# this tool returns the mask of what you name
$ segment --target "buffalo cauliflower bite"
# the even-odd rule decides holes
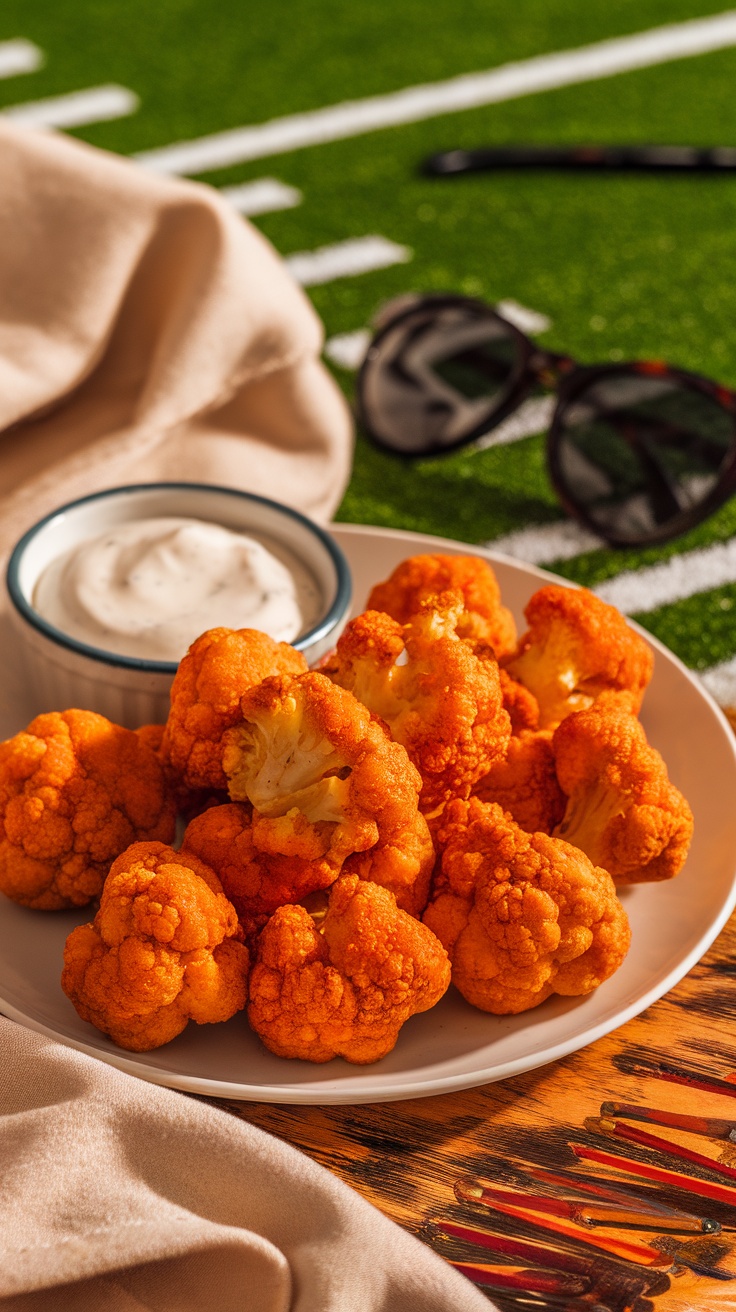
[[[190,1019],[200,1024],[225,1021],[246,1005],[249,954],[241,941],[236,912],[225,896],[214,872],[190,854],[178,853],[161,843],[134,843],[113,863],[103,889],[100,908],[93,923],[74,928],[65,945],[62,987],[83,1020],[92,1023],[121,1047],[144,1052],[168,1042],[183,1030]]]
[[[374,1062],[393,1050],[402,1025],[410,1016],[433,1007],[449,986],[450,966],[444,948],[425,926],[398,908],[392,894],[376,884],[363,882],[355,876],[341,876],[331,890],[327,910],[318,929],[304,906],[284,906],[275,912],[260,935],[250,983],[249,1022],[266,1046],[278,1056],[325,1063],[337,1055],[357,1064]]]
[[[626,691],[631,694],[638,710],[653,670],[653,654],[647,643],[629,627],[620,612],[587,590],[548,584],[534,594],[524,612],[530,628],[520,640],[517,652],[505,664],[507,671],[534,694],[540,707],[539,728],[554,728],[571,712],[589,707],[602,692],[610,690]]]
[[[387,724],[394,739],[405,747],[422,780],[420,809],[429,816],[453,796],[468,796],[473,785],[505,753],[511,731],[509,716],[503,708],[499,669],[490,648],[463,641],[455,631],[462,604],[459,593],[446,593],[427,601],[405,626],[378,611],[368,611],[352,621],[343,632],[326,672],[334,682],[348,689]]]
[[[160,757],[165,729],[165,724],[149,723],[138,727],[133,731],[142,743],[143,743],[155,754]]]
[[[563,818],[567,800],[561,789],[557,778],[550,731],[524,731],[511,738],[505,759],[497,763],[475,786],[472,794],[483,801],[495,802],[508,812],[520,827],[530,833],[539,832],[550,834]]]
[[[226,792],[226,782],[221,763],[223,734],[240,719],[240,698],[250,688],[272,675],[302,673],[308,668],[304,656],[286,643],[276,641],[258,630],[218,628],[203,633],[191,646],[179,665],[171,690],[170,711],[163,738],[162,755],[185,789]]]
[[[364,879],[378,884],[393,893],[400,908],[414,916],[420,916],[427,903],[435,857],[435,850],[428,821],[421,812],[417,811],[411,822],[392,839],[388,838],[378,842],[369,852],[357,852],[346,859],[341,874],[353,873]]]
[[[85,905],[98,896],[112,860],[136,839],[173,840],[176,813],[157,754],[133,732],[112,723],[97,713],[74,709],[37,716],[25,731],[0,744],[0,890],[17,903],[36,909],[53,910]]]
[[[501,602],[499,585],[490,564],[480,557],[428,554],[415,556],[401,562],[386,581],[374,586],[368,599],[366,610],[383,611],[402,624],[406,624],[429,598],[449,590],[461,592],[463,604],[456,621],[458,636],[491,644],[498,658],[513,652],[516,640],[516,630],[512,614]]]
[[[570,715],[555,732],[552,743],[559,783],[568,800],[565,814],[554,832],[586,853],[594,863],[604,866],[618,884],[663,880],[675,876],[685,862],[693,830],[693,817],[687,801],[669,780],[663,757],[647,742],[645,731],[624,700],[613,695],[603,696],[590,709]]]
[[[512,735],[518,735],[527,730],[532,731],[539,727],[539,707],[535,697],[523,684],[512,678],[509,672],[504,667],[499,667],[499,673],[503,703],[510,719]]]
[[[216,872],[226,895],[233,904],[247,938],[262,928],[269,916],[282,904],[298,901],[312,892],[329,887],[336,878],[335,866],[323,858],[263,851],[257,846],[258,824],[254,826],[252,808],[241,803],[230,803],[208,809],[188,823],[182,843],[182,851],[194,854]]]
[[[316,863],[320,869],[313,887],[326,887],[325,868],[336,878],[347,859],[362,853],[359,875],[390,887],[402,907],[418,915],[426,902],[434,854],[428,831],[417,809],[421,781],[402,747],[390,739],[386,730],[355,697],[318,672],[298,676],[268,679],[241,698],[241,723],[227,733],[223,762],[231,798],[253,806],[252,841],[258,852]]]
[[[434,898],[424,914],[424,923],[439,937],[451,957],[453,982],[471,1005],[495,1014],[517,1014],[537,1005],[553,994],[572,996],[587,994],[612,975],[622,962],[629,947],[630,933],[627,918],[608,872],[594,867],[582,852],[557,838],[523,832],[499,806],[473,799],[449,803],[439,838],[441,858]]]
[[[136,734],[157,756],[162,766],[167,787],[175,805],[177,813],[182,819],[187,821],[210,807],[221,804],[223,797],[222,792],[211,789],[191,789],[183,783],[177,770],[173,768],[163,750],[163,739],[166,725],[161,724],[147,724],[134,729]]]

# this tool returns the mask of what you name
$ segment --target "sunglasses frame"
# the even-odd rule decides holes
[[[439,456],[466,447],[495,428],[516,411],[535,385],[540,383],[556,393],[556,404],[546,438],[546,459],[549,478],[564,511],[611,546],[632,549],[658,545],[687,532],[720,508],[736,491],[736,392],[703,376],[657,361],[635,361],[581,365],[571,357],[543,349],[509,320],[482,301],[457,294],[437,293],[400,298],[400,308],[392,315],[388,305],[381,314],[378,327],[356,378],[356,401],[359,423],[373,442],[381,448],[411,460]],[[733,417],[733,441],[712,490],[697,505],[689,507],[656,528],[638,536],[621,536],[606,527],[605,531],[568,490],[562,471],[561,454],[566,410],[588,386],[604,378],[635,374],[672,379],[714,401]],[[401,452],[372,427],[365,396],[366,380],[373,369],[379,349],[387,336],[422,309],[471,309],[479,317],[500,322],[516,343],[518,354],[507,383],[502,388],[490,422],[484,420],[445,446],[420,452]]]

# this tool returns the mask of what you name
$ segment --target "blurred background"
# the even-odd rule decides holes
[[[158,0],[5,0],[0,17],[0,109],[21,121],[57,128],[165,172],[189,176],[226,190],[232,203],[255,222],[289,261],[325,322],[327,360],[349,397],[372,316],[383,301],[405,291],[453,290],[499,303],[545,345],[587,361],[657,357],[736,386],[736,175],[588,174],[545,171],[483,173],[442,180],[421,175],[421,161],[438,150],[510,143],[652,143],[736,146],[736,25],[702,54],[662,55],[656,35],[628,46],[624,71],[605,77],[593,51],[582,74],[563,58],[556,88],[540,90],[538,57],[712,17],[718,10],[696,0],[616,0],[594,6],[579,0],[433,0],[381,0],[349,7],[340,0]],[[585,547],[569,533],[545,473],[543,436],[522,424],[514,439],[412,464],[358,441],[354,474],[337,518],[427,532],[495,546],[605,592],[703,674],[722,701],[729,677],[736,688],[736,633],[730,613],[736,601],[736,499],[687,536],[663,548],[635,552]],[[455,79],[521,61],[513,87],[491,80],[467,92],[474,104],[458,109]],[[397,94],[421,86],[426,90],[414,98]]]

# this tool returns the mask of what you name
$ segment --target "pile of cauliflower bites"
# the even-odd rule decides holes
[[[130,731],[82,709],[42,715],[0,747],[0,891],[25,906],[45,910],[97,904],[94,920],[73,930],[66,941],[62,986],[80,1015],[123,1047],[143,1052],[173,1039],[188,1024],[224,1021],[245,1008],[250,1026],[273,1054],[312,1061],[374,1062],[390,1052],[406,1019],[435,1005],[452,982],[471,1005],[497,1015],[520,1013],[554,995],[585,995],[611,976],[625,958],[631,935],[616,885],[671,878],[682,868],[692,833],[692,814],[636,718],[654,664],[651,650],[615,610],[585,590],[544,585],[526,606],[527,630],[519,640],[490,565],[477,557],[422,555],[405,561],[370,594],[367,611],[351,621],[319,670],[309,670],[301,653],[254,630],[213,629],[196,640],[178,667],[167,724]],[[179,850],[172,848],[177,813],[188,821]]]

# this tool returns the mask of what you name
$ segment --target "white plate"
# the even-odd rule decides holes
[[[634,933],[630,953],[617,974],[586,999],[553,998],[521,1016],[495,1018],[471,1008],[452,989],[434,1010],[408,1021],[392,1054],[370,1067],[352,1066],[338,1058],[324,1066],[280,1059],[265,1051],[241,1015],[224,1025],[190,1026],[176,1040],[155,1052],[137,1055],[123,1052],[79,1018],[59,987],[62,944],[74,924],[89,917],[84,913],[37,913],[0,899],[0,1010],[18,1021],[152,1082],[215,1097],[285,1103],[358,1103],[411,1098],[482,1085],[546,1064],[586,1045],[635,1016],[670,989],[701,956],[722,928],[736,900],[736,753],[733,735],[719,710],[693,676],[664,648],[651,640],[656,653],[655,669],[642,716],[650,741],[664,754],[672,780],[688,797],[695,816],[695,837],[686,867],[674,881],[625,889],[623,897]],[[446,539],[354,526],[335,526],[334,533],[353,567],[357,608],[363,605],[371,584],[385,577],[403,557],[423,550],[486,554],[497,571],[503,595],[521,625],[524,602],[551,575]],[[16,732],[31,715],[7,680],[0,709],[0,738]]]

